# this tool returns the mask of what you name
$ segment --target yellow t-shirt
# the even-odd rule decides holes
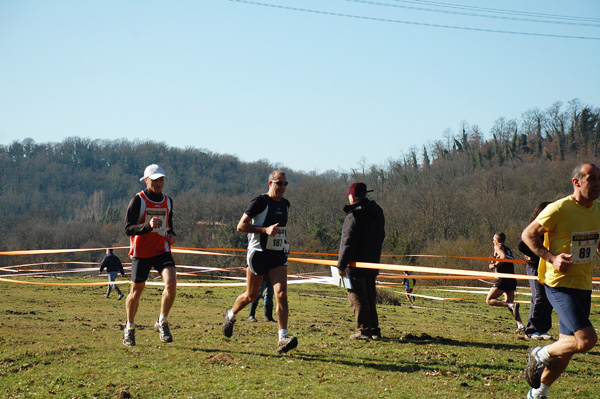
[[[548,205],[537,217],[536,221],[542,225],[547,231],[544,242],[545,247],[551,252],[556,255],[560,253],[570,253],[574,255],[571,259],[574,263],[567,273],[557,271],[552,264],[540,259],[538,274],[540,282],[552,287],[563,287],[586,290],[591,290],[592,286],[593,265],[597,263],[597,252],[600,236],[600,202],[594,201],[593,207],[587,208],[577,203],[572,197],[569,196]]]

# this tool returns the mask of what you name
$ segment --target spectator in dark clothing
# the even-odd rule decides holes
[[[544,285],[537,280],[529,280],[531,291],[530,307],[527,325],[524,332],[530,338],[538,340],[541,339],[552,339],[552,337],[548,332],[552,326],[552,321],[551,317],[553,308],[546,295]],[[520,239],[518,246],[519,251],[523,253],[527,262],[526,269],[527,275],[534,276],[538,276],[539,257]],[[529,222],[530,224],[537,216],[550,202],[541,202],[536,207]]]
[[[106,251],[106,255],[101,263],[99,272],[101,273],[106,268],[110,282],[116,281],[117,275],[119,272],[123,278],[125,277],[123,268],[122,264],[120,260],[117,256],[113,254],[113,249],[109,247]],[[124,296],[116,284],[109,284],[105,297],[108,298],[113,288],[118,294],[118,300],[121,300]]]
[[[363,182],[352,183],[346,195],[350,203],[343,208],[347,215],[343,223],[337,268],[341,276],[348,276],[352,285],[348,292],[349,301],[357,320],[357,332],[349,337],[353,339],[381,339],[381,334],[376,307],[376,280],[379,270],[367,268],[357,268],[350,262],[360,262],[379,263],[380,259],[383,241],[385,237],[385,220],[382,208],[375,201],[369,200],[366,196],[368,191],[366,186]]]

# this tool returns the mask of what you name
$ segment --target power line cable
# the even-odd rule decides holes
[[[565,35],[527,32],[501,30],[466,27],[448,25],[424,23],[418,22],[372,17],[334,12],[302,8],[245,0],[229,0],[227,1],[266,7],[301,12],[341,17],[367,20],[379,22],[384,22],[419,26],[441,28],[459,30],[494,33],[541,37],[559,38],[568,39],[595,40],[600,40],[600,37]]]
[[[480,11],[493,13],[515,15],[555,19],[559,19],[594,22],[600,22],[600,18],[596,18],[550,14],[509,10],[472,6],[459,5],[450,3],[445,3],[432,1],[416,0],[393,0],[391,1],[406,3],[429,5],[437,7],[460,9],[474,11]]]
[[[406,9],[429,12],[457,15],[484,18],[501,19],[515,21],[540,23],[555,24],[580,26],[595,27],[600,27],[600,24],[590,24],[578,22],[557,21],[526,18],[519,18],[512,16],[478,14],[456,11],[440,10],[396,4],[383,3],[365,0],[344,0],[344,1],[368,5]]]

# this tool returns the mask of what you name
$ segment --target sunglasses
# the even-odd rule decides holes
[[[274,180],[272,180],[270,181],[278,186],[287,186],[289,182],[287,181],[281,182],[283,181]]]

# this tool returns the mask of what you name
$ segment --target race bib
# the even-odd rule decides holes
[[[285,228],[281,227],[278,227],[278,233],[273,236],[269,235],[267,238],[266,249],[270,250],[279,251],[283,251],[284,249],[286,233]]]
[[[572,235],[570,253],[573,255],[571,259],[575,264],[586,263],[595,263],[598,245],[600,237],[600,231],[588,231],[584,232],[573,232]]]
[[[146,210],[146,220],[149,221],[155,217],[160,217],[161,223],[159,227],[153,229],[152,231],[160,235],[165,236],[166,234],[166,225],[167,209],[163,208],[154,208]]]

